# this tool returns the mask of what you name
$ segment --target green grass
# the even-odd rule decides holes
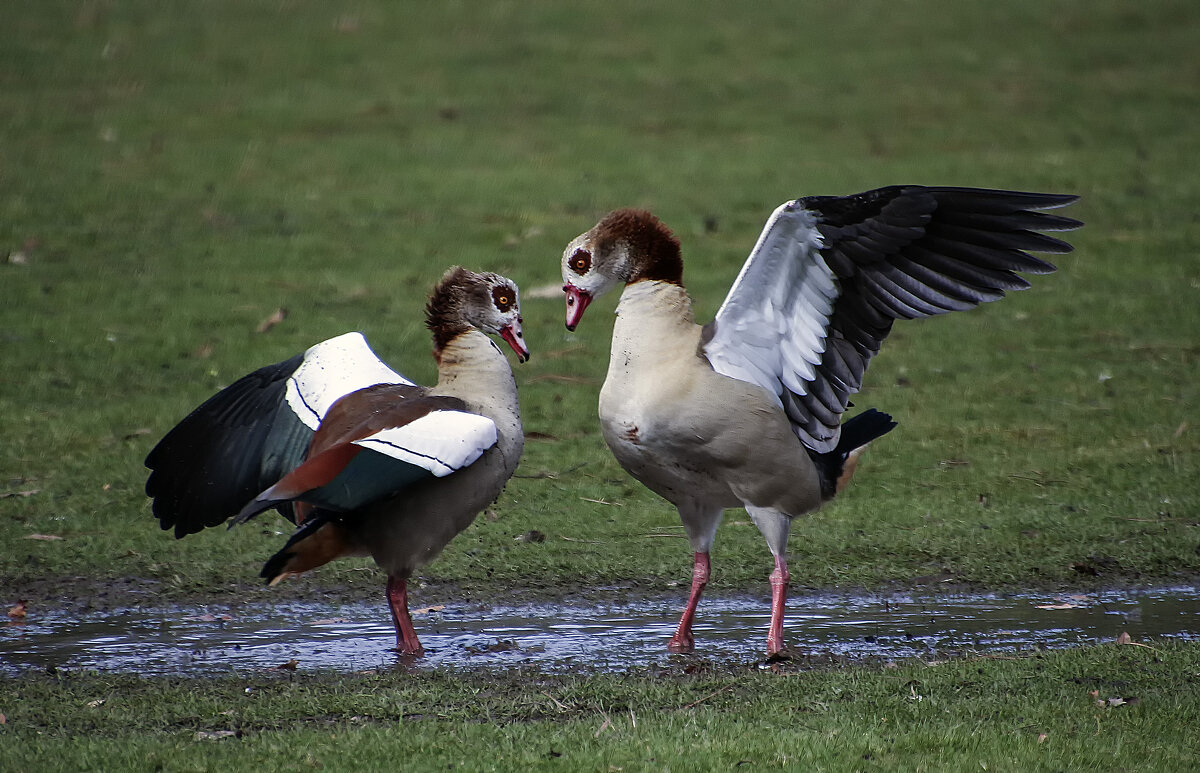
[[[886,5],[766,4],[752,9],[535,5],[407,8],[367,3],[339,12],[317,3],[94,3],[48,3],[7,13],[0,64],[0,255],[23,253],[26,263],[2,263],[0,434],[0,506],[0,581],[14,593],[63,576],[151,579],[156,592],[187,595],[248,581],[279,542],[279,522],[176,542],[156,529],[141,491],[144,453],[190,408],[241,374],[349,329],[363,329],[382,356],[419,381],[434,376],[422,316],[424,293],[454,262],[509,273],[527,290],[555,284],[560,247],[612,206],[649,205],[678,230],[701,320],[715,310],[766,216],[778,202],[799,194],[851,192],[901,181],[1079,192],[1077,250],[1027,292],[972,313],[899,326],[872,367],[858,404],[893,412],[901,428],[876,445],[850,493],[793,531],[796,584],[870,586],[938,573],[984,587],[1096,583],[1072,567],[1100,567],[1100,582],[1165,582],[1198,573],[1196,373],[1200,324],[1197,185],[1184,171],[1197,157],[1190,27],[1192,5],[1020,4],[977,9],[929,2],[907,12]],[[530,442],[518,477],[495,508],[425,572],[427,581],[475,591],[672,583],[688,575],[686,543],[646,536],[678,523],[673,511],[619,470],[599,439],[594,405],[606,363],[611,299],[601,301],[577,336],[563,330],[560,297],[524,303],[533,362],[516,368]],[[760,587],[770,566],[756,531],[734,514],[717,541],[715,587]],[[355,563],[321,570],[320,583],[366,589],[379,581]],[[261,335],[254,328],[280,307],[288,319]],[[548,535],[543,544],[512,541],[531,528]],[[51,543],[24,539],[39,532],[65,538]]]
[[[255,590],[258,567],[284,539],[278,520],[176,540],[156,527],[142,492],[145,452],[192,407],[242,374],[351,328],[364,331],[380,355],[420,382],[434,377],[422,312],[426,291],[450,264],[497,270],[519,281],[533,361],[516,369],[530,443],[506,495],[423,573],[416,604],[526,594],[576,595],[614,587],[658,592],[690,576],[686,541],[654,536],[678,525],[676,513],[623,473],[602,445],[595,414],[615,299],[600,300],[577,335],[562,329],[562,298],[534,299],[529,290],[557,284],[560,249],[612,207],[649,206],[683,239],[687,282],[703,321],[714,312],[772,208],[795,195],[848,193],[899,182],[1078,192],[1076,250],[1029,291],[968,314],[896,326],[856,403],[892,412],[901,427],[873,447],[850,492],[792,529],[793,584],[874,588],[933,575],[989,589],[1194,581],[1199,575],[1200,240],[1195,35],[1200,9],[1190,2],[837,3],[518,3],[120,2],[0,2],[0,582],[5,600],[80,601],[379,593],[383,578],[365,562],[346,562],[268,591]],[[973,672],[975,664],[879,673],[850,670],[788,678],[739,672],[730,691],[681,712],[711,686],[702,680],[603,677],[544,683],[548,690],[596,691],[562,722],[541,722],[552,702],[488,723],[465,690],[484,690],[490,677],[462,674],[459,688],[432,676],[307,678],[271,682],[294,703],[266,703],[246,739],[197,745],[193,732],[225,721],[187,707],[195,690],[242,712],[241,685],[94,677],[13,682],[44,715],[31,724],[10,704],[3,748],[22,767],[153,767],[224,767],[244,754],[285,767],[346,760],[339,744],[380,758],[456,763],[448,738],[496,751],[496,766],[552,765],[551,747],[589,767],[680,767],[670,749],[701,743],[713,766],[790,763],[831,767],[1036,769],[1145,766],[1148,749],[1179,769],[1189,740],[1172,740],[1196,707],[1164,685],[1194,681],[1196,653],[1181,646],[1145,677],[1164,700],[1097,712],[1069,679],[1019,702],[1019,721],[1005,691],[1039,682],[1037,668],[1122,671],[1110,650],[1085,650]],[[732,511],[714,549],[714,589],[764,590],[770,559],[756,530]],[[134,715],[78,708],[108,684],[161,708]],[[410,680],[422,722],[382,702],[340,702],[341,690],[402,696]],[[944,679],[936,701],[910,702],[905,681]],[[781,734],[765,700],[789,700],[789,730]],[[288,317],[264,334],[254,329],[281,307]],[[620,729],[593,738],[604,711]],[[624,722],[627,704],[640,718],[638,734]],[[545,542],[514,541],[535,528]]]
[[[994,771],[1115,770],[1189,770],[1200,748],[1183,729],[1200,721],[1200,648],[1157,643],[1155,648],[1110,645],[1028,656],[880,666],[773,672],[745,666],[709,666],[689,675],[679,670],[584,677],[518,672],[316,674],[264,672],[237,678],[195,681],[89,674],[31,676],[10,686],[0,759],[6,770],[195,770],[238,769],[411,770],[726,770],[747,765],[755,769]]]

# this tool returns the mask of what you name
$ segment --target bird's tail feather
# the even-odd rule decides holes
[[[334,514],[324,511],[317,511],[314,515],[304,521],[284,546],[266,562],[260,574],[272,586],[286,577],[316,568],[338,558],[355,553],[348,540],[344,527],[334,519]]]
[[[872,408],[866,410],[843,423],[838,443],[833,451],[812,455],[820,476],[823,499],[829,499],[844,489],[853,475],[860,457],[870,442],[891,431],[897,424],[890,415]]]

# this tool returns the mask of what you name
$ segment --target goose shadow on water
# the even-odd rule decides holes
[[[151,675],[211,675],[288,667],[350,671],[406,666],[413,669],[534,667],[549,672],[605,672],[673,664],[689,659],[748,664],[761,659],[761,633],[769,619],[760,597],[727,595],[705,599],[703,620],[696,623],[696,656],[671,655],[665,650],[682,597],[672,596],[590,604],[529,603],[505,606],[439,605],[414,611],[424,629],[425,657],[398,660],[391,626],[379,621],[378,603],[306,603],[119,608],[82,617],[76,612],[33,608],[25,620],[0,627],[0,672],[13,676],[29,670],[93,670]],[[788,600],[789,651],[854,660],[918,658],[1056,648],[1109,641],[1126,632],[1136,641],[1154,637],[1200,640],[1200,591],[1189,586],[1070,594],[810,594]]]

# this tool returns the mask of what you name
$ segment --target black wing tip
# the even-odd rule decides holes
[[[886,208],[902,208],[929,213],[937,209],[946,208],[966,213],[973,212],[995,216],[1024,215],[1036,224],[1031,227],[1039,231],[1072,231],[1085,225],[1077,219],[1042,212],[1071,205],[1080,199],[1080,195],[1064,193],[1047,193],[975,187],[906,185],[901,184],[883,187],[845,196],[808,196],[786,203],[789,208],[800,207],[814,212],[820,221],[831,227],[856,224],[867,218],[877,215]]]
[[[1056,215],[1050,215],[1039,212],[1030,212],[1031,215],[1038,218],[1035,226],[1038,231],[1063,232],[1077,230],[1086,224],[1082,221],[1074,218],[1070,218]]]
[[[166,531],[174,530],[174,538],[178,540],[204,530],[205,525],[191,522],[174,514],[162,512],[156,501],[153,509],[161,530]]]
[[[891,415],[873,408],[868,408],[843,423],[837,449],[838,453],[848,453],[888,433],[899,425]]]
[[[946,198],[958,203],[966,203],[971,199],[993,205],[1007,206],[1013,212],[1025,211],[1030,212],[1056,209],[1069,206],[1079,201],[1081,197],[1077,194],[1059,193],[1049,193],[998,189],[946,186],[925,188],[937,198]],[[1067,231],[1081,227],[1085,224],[1077,219],[1054,215],[1045,217],[1046,224],[1038,226],[1040,230]]]
[[[1077,194],[1043,193],[1029,193],[1028,195],[1032,200],[1030,206],[1031,209],[1043,210],[1048,209],[1055,209],[1072,205],[1078,202],[1081,197]],[[1076,227],[1083,225],[1082,221],[1074,220],[1070,218],[1062,218],[1065,220],[1071,220],[1077,224]]]
[[[262,471],[262,448],[280,429],[279,414],[285,410],[287,381],[303,362],[304,355],[300,354],[282,362],[253,371],[211,396],[171,428],[146,455],[143,463],[149,471],[144,490],[152,505],[152,510],[163,531],[174,529],[176,540],[222,524],[266,486],[276,481]]]
[[[949,195],[957,195],[986,198],[997,200],[1010,200],[1015,203],[1022,203],[1029,207],[1041,209],[1067,206],[1080,200],[1080,195],[1065,193],[1052,193],[1007,189],[964,186],[914,186],[899,186],[906,190],[926,190],[934,194]]]
[[[225,519],[214,520],[205,516],[203,511],[195,506],[195,501],[189,497],[189,480],[176,469],[172,469],[167,465],[152,468],[144,487],[145,494],[150,500],[151,512],[164,532],[174,529],[174,536],[177,540],[202,531],[206,528],[219,524]]]
[[[199,533],[209,526],[216,525],[203,522],[199,519],[189,518],[179,513],[165,512],[157,501],[153,505],[153,512],[159,523],[160,529],[164,531],[174,530],[174,539],[179,540],[192,534]]]

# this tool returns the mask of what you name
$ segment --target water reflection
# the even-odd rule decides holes
[[[275,605],[119,609],[82,618],[61,611],[32,609],[23,623],[0,627],[0,670],[11,676],[33,668],[92,669],[152,675],[214,673],[274,668],[294,660],[299,669],[361,670],[394,666],[394,632],[383,603],[330,604],[286,603]],[[972,652],[1004,652],[1039,647],[1056,648],[1110,640],[1127,631],[1135,641],[1155,636],[1200,640],[1200,591],[1187,587],[1099,592],[1081,595],[797,595],[790,600],[785,632],[788,648],[801,653],[859,657],[908,658]],[[414,618],[427,655],[413,663],[413,668],[534,666],[547,671],[615,671],[673,661],[665,649],[683,599],[670,598],[607,604],[531,604],[490,607],[448,604],[419,612]],[[714,596],[703,601],[694,629],[698,656],[707,660],[752,662],[762,657],[769,609],[762,597]]]

